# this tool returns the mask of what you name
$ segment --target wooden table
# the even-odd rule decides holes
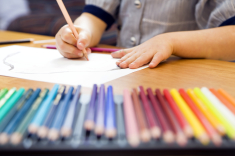
[[[130,88],[137,87],[141,85],[147,88],[147,87],[164,89],[165,88],[171,89],[172,88],[184,88],[203,87],[203,86],[215,88],[223,88],[235,98],[235,64],[231,62],[228,62],[216,60],[194,59],[182,59],[178,60],[170,60],[166,62],[159,65],[154,69],[145,69],[128,75],[106,83],[106,85],[114,85],[114,93],[121,94],[124,88]],[[30,87],[35,88],[39,87],[43,88],[47,87],[51,89],[54,84],[51,83],[41,82],[10,77],[0,76],[0,88],[7,87],[23,87],[28,88]],[[42,40],[55,39],[52,37],[14,32],[0,31],[0,40],[8,40],[29,38],[33,38],[37,41],[38,40]],[[41,47],[42,44],[24,43],[18,45],[33,47]],[[83,92],[89,92],[92,90],[89,88],[83,88]],[[99,45],[106,48],[111,46]],[[0,47],[8,46],[10,45],[1,45]]]

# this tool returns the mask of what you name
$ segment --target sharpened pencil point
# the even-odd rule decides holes
[[[140,142],[138,136],[132,136],[128,138],[128,140],[129,144],[133,147],[137,147],[138,146]]]
[[[173,143],[174,141],[174,134],[170,131],[168,131],[164,133],[163,136],[163,140],[167,143]]]
[[[38,126],[37,126],[33,124],[32,124],[28,127],[28,131],[32,134],[36,134],[38,130]]]
[[[59,134],[58,130],[54,129],[51,129],[48,134],[48,139],[52,141],[54,141],[58,139],[59,138]]]
[[[185,146],[187,144],[187,140],[186,136],[182,133],[180,133],[176,135],[176,142],[181,146]]]
[[[38,131],[38,133],[37,133],[40,138],[46,138],[47,135],[49,130],[47,127],[43,126],[44,127],[40,127]]]
[[[89,131],[93,130],[94,126],[94,122],[93,121],[89,121],[89,120],[84,123],[84,128]]]
[[[148,130],[143,130],[140,135],[140,137],[143,143],[144,142],[149,142],[151,138],[150,134]]]
[[[114,138],[116,135],[116,130],[114,129],[110,129],[106,130],[106,134],[105,132],[107,138]]]
[[[192,138],[193,136],[193,131],[191,127],[189,126],[188,126],[184,128],[184,132],[187,137],[188,138]]]
[[[7,144],[9,140],[9,136],[5,133],[2,133],[0,136],[0,144],[5,145],[3,144]]]
[[[150,131],[153,138],[156,139],[160,138],[161,132],[161,130],[157,127],[155,127],[150,130]]]
[[[61,136],[65,137],[69,137],[71,135],[72,131],[71,129],[64,127],[62,127],[61,132]]]
[[[22,141],[22,135],[18,133],[14,133],[11,137],[11,142],[13,145],[17,145],[21,143],[20,142]]]

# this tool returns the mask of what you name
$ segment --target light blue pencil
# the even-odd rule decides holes
[[[43,102],[33,119],[29,127],[28,126],[28,131],[32,134],[33,134],[37,133],[38,129],[43,123],[48,112],[51,106],[52,102],[57,94],[57,93],[59,86],[57,83],[50,92],[46,99]]]

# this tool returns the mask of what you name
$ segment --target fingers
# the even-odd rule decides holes
[[[131,52],[133,49],[133,48],[129,49],[123,49],[119,51],[111,53],[112,57],[115,58],[120,58]]]
[[[91,35],[86,31],[84,30],[79,32],[79,36],[78,40],[76,44],[78,48],[78,49],[82,50],[90,44],[91,36],[90,38]]]
[[[58,37],[57,40],[56,45],[59,51],[64,57],[69,58],[78,58],[83,57],[83,54],[81,50],[77,49],[78,48],[74,46],[67,43],[62,40],[62,38]]]
[[[135,69],[140,67],[148,63],[149,63],[152,58],[152,55],[151,55],[147,53],[144,53],[141,55],[136,59],[132,62],[128,62],[130,63],[129,66],[130,69]]]
[[[152,60],[149,65],[150,68],[154,68],[160,63],[168,58],[169,56],[168,57],[165,53],[161,52],[159,52],[155,54]]]
[[[72,32],[70,28],[69,27],[66,27],[62,28],[60,35],[62,40],[67,43],[72,45],[76,46],[77,42],[77,41]]]
[[[117,64],[120,66],[118,67],[124,68],[128,68],[130,64],[131,63],[137,59],[141,54],[143,53],[134,51],[126,55],[122,58],[121,59]]]

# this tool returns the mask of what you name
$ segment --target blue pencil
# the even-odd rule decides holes
[[[17,113],[10,122],[7,126],[3,132],[0,136],[0,143],[2,144],[6,144],[9,140],[9,135],[11,135],[15,130],[20,123],[23,118],[34,102],[39,95],[41,91],[42,90],[38,88],[32,95],[29,99],[24,105],[20,111],[18,112]]]
[[[52,102],[54,99],[57,93],[58,87],[59,89],[59,85],[57,83],[50,92],[46,99],[44,100],[36,114],[33,119],[30,125],[29,126],[28,131],[32,134],[36,134],[38,130],[38,129],[43,123],[48,112],[50,107],[51,107]]]
[[[37,135],[41,138],[45,138],[47,136],[48,132],[49,129],[52,123],[57,110],[59,105],[61,101],[64,97],[65,90],[66,88],[65,86],[61,86],[58,91],[55,99],[53,102],[53,104],[50,109],[49,113],[47,115],[43,124],[39,129],[37,133]]]
[[[56,113],[56,115],[52,125],[48,134],[48,139],[54,141],[58,139],[59,137],[59,132],[61,128],[65,118],[66,117],[70,102],[74,88],[75,87],[70,87],[66,95],[65,96],[63,101],[61,101],[61,103]]]
[[[95,132],[98,136],[102,135],[104,131],[104,122],[105,106],[105,86],[103,85],[101,85],[99,93],[98,100],[96,115],[95,131]]]
[[[63,125],[61,129],[61,135],[64,137],[69,137],[72,133],[73,124],[75,119],[76,109],[77,111],[78,102],[80,95],[81,90],[81,86],[79,85],[76,90],[75,95],[74,93],[73,99],[70,105],[66,118]]]
[[[11,110],[4,118],[0,123],[1,127],[0,125],[0,133],[5,129],[8,124],[14,116],[22,107],[30,97],[32,95],[33,91],[32,89],[28,89],[27,91],[19,100]]]
[[[108,88],[107,95],[107,99],[105,111],[105,131],[106,137],[110,138],[114,138],[116,135],[116,122],[115,107],[113,99],[113,90],[112,86],[109,86]]]
[[[91,98],[87,112],[86,117],[84,124],[84,128],[89,131],[90,131],[94,128],[95,118],[95,106],[97,94],[97,87],[96,83],[93,87],[93,89],[92,93]]]

